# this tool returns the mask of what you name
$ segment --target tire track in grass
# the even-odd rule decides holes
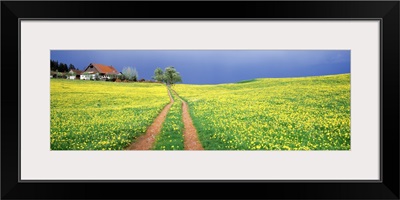
[[[184,131],[183,136],[184,134],[184,149],[187,150],[204,150],[200,141],[198,138],[197,131],[193,124],[193,122],[189,113],[189,107],[186,101],[183,100],[175,91],[171,89],[180,100],[181,100],[182,104],[182,116],[184,124]]]
[[[128,150],[149,150],[153,147],[153,143],[155,142],[156,137],[160,132],[163,123],[169,110],[174,102],[173,98],[172,98],[169,90],[167,87],[167,91],[170,98],[170,103],[166,105],[159,115],[155,118],[154,122],[148,127],[145,134],[141,136],[133,143],[126,149]]]
[[[157,136],[154,144],[151,150],[184,150],[184,141],[183,134],[184,126],[182,118],[182,103],[171,91],[171,95],[174,100],[174,102],[169,111],[164,122],[160,132]]]

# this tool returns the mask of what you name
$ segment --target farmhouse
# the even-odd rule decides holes
[[[71,69],[68,74],[67,79],[80,79],[81,74],[82,76],[83,71],[79,70]]]
[[[80,79],[84,80],[97,79],[109,79],[116,76],[119,76],[120,74],[113,66],[109,66],[101,64],[91,63],[90,63],[88,67],[86,67],[82,74],[81,73]]]

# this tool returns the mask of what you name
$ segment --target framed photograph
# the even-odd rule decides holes
[[[183,193],[172,191],[177,188],[184,190],[199,189],[192,198],[212,198],[319,199],[399,199],[399,13],[400,5],[398,1],[295,1],[215,2],[205,1],[153,2],[131,1],[109,2],[105,1],[71,2],[1,1],[2,19],[2,103],[3,107],[1,141],[1,199],[104,199],[141,198],[164,199],[187,198]],[[167,188],[171,192],[145,192],[149,187],[157,191]],[[258,191],[255,186],[264,186],[268,191]]]

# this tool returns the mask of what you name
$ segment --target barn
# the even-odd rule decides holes
[[[84,80],[97,79],[103,79],[103,80],[112,78],[113,77],[117,76],[120,74],[113,66],[109,66],[101,64],[94,63],[90,63],[85,69],[82,74],[81,73],[80,79]]]

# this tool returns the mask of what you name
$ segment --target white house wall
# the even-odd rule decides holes
[[[90,80],[90,78],[91,76],[94,80],[96,75],[94,74],[90,74],[88,75],[81,75],[80,78],[82,80]]]

